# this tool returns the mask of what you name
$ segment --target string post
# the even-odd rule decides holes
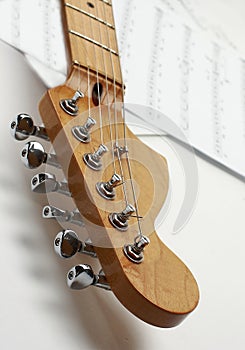
[[[68,114],[72,116],[76,116],[78,114],[79,110],[78,106],[77,105],[78,101],[80,98],[84,98],[84,94],[79,90],[77,90],[74,95],[71,99],[63,99],[60,101],[60,105],[63,110]]]
[[[112,225],[113,226],[120,231],[126,231],[128,228],[128,221],[133,213],[135,212],[135,208],[131,204],[127,204],[126,208],[121,212],[117,213],[116,212],[109,214],[109,220]]]
[[[118,185],[122,180],[121,176],[115,173],[108,182],[99,182],[96,184],[96,188],[98,192],[103,198],[111,200],[115,198],[116,193],[114,188],[118,186]]]
[[[87,120],[84,125],[80,126],[76,126],[72,128],[72,133],[75,138],[81,142],[85,143],[89,143],[91,140],[90,134],[89,133],[91,129],[96,123],[95,119],[88,117]]]
[[[90,167],[92,169],[96,171],[98,171],[102,169],[102,164],[101,159],[104,154],[108,151],[108,149],[105,145],[101,144],[98,149],[98,150],[93,153],[88,153],[83,156],[83,159],[86,165]]]
[[[145,236],[141,235],[136,237],[133,244],[129,244],[124,246],[123,249],[123,251],[126,257],[131,261],[135,263],[141,263],[144,259],[144,253],[143,255],[144,249],[150,242],[149,238]]]

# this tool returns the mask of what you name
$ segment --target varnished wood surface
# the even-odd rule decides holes
[[[95,0],[92,2],[81,0],[71,0],[69,1],[62,1],[64,7],[63,16],[65,25],[64,28],[67,40],[67,46],[69,53],[69,58],[72,62],[77,61],[81,66],[86,68],[89,66],[92,71],[97,72],[104,77],[106,76],[112,81],[116,80],[117,84],[122,85],[122,80],[120,63],[116,34],[116,30],[87,15],[66,5],[68,4],[106,22],[113,26],[115,25],[113,15],[112,6],[100,0]],[[118,55],[110,52],[105,49],[69,32],[71,30],[86,36],[87,37],[98,42],[116,52]],[[87,3],[92,3],[95,7],[90,7]]]
[[[73,0],[68,5],[64,3],[65,25],[71,62],[71,71],[65,85],[49,90],[40,102],[40,113],[68,182],[71,193],[86,225],[89,236],[94,246],[103,270],[114,293],[124,306],[141,319],[151,324],[161,327],[171,327],[180,323],[197,305],[199,296],[197,284],[191,273],[181,260],[160,241],[154,229],[154,222],[166,199],[169,185],[167,160],[142,143],[125,125],[122,115],[123,87],[119,57],[111,51],[117,52],[117,46],[115,30],[81,11],[91,11],[92,15],[114,26],[112,7],[104,1],[96,0],[91,3]],[[140,224],[136,218],[130,218],[128,230],[124,232],[116,230],[111,224],[108,218],[109,213],[122,211],[128,202],[137,207],[138,215],[142,217]],[[140,264],[133,263],[124,255],[122,247],[126,244],[132,243],[139,232],[150,238],[150,244],[145,248],[144,261]],[[97,193],[95,185],[101,181],[108,181],[115,172],[123,175],[124,185],[116,188],[116,198],[112,201],[105,200]],[[71,132],[72,127],[84,124],[89,115],[97,121],[91,133],[91,143],[82,143],[75,139]],[[101,171],[91,170],[83,160],[84,154],[94,152],[101,144],[107,145],[108,151],[103,157],[103,167]],[[78,101],[79,116],[75,118],[70,116],[61,109],[59,102],[63,99],[70,99],[78,88],[86,96]],[[93,87],[100,82],[103,87],[99,109],[94,107],[91,98]],[[123,154],[120,162],[118,158],[113,156],[116,142],[120,146],[127,145],[129,161]],[[68,34],[68,30],[83,34],[85,39],[73,34]],[[90,38],[96,42],[91,43],[86,37]],[[97,46],[98,41],[103,47]],[[79,64],[73,65],[74,60]]]
[[[196,307],[198,300],[198,288],[196,282],[188,268],[159,240],[154,230],[154,221],[164,202],[168,189],[168,173],[166,160],[143,144],[127,129],[127,134],[134,180],[138,189],[137,202],[140,214],[144,217],[142,224],[143,233],[149,236],[151,243],[145,248],[145,259],[143,263],[138,265],[131,262],[124,256],[122,249],[123,244],[132,242],[138,231],[137,219],[130,219],[130,227],[126,234],[122,233],[111,227],[107,217],[110,212],[124,209],[123,204],[123,193],[120,186],[117,191],[117,200],[111,202],[105,200],[96,194],[95,187],[96,182],[107,179],[112,175],[111,161],[100,173],[87,168],[82,158],[84,153],[91,152],[101,143],[100,136],[100,128],[92,132],[92,141],[88,144],[80,144],[71,134],[71,127],[77,124],[77,119],[69,117],[59,106],[59,100],[72,95],[73,91],[70,87],[62,86],[48,92],[40,104],[40,111],[52,142],[67,177],[69,185],[77,206],[84,218],[91,238],[96,247],[97,254],[113,291],[120,301],[131,311],[146,322],[161,327],[170,327],[178,324],[189,313]],[[87,115],[87,100],[83,99],[79,104],[81,114],[79,118],[80,123],[85,122]],[[110,139],[109,128],[105,121],[103,128],[104,142],[109,145]],[[119,135],[122,140],[123,124],[118,123]],[[123,167],[127,178],[129,177],[125,161]],[[102,161],[107,164],[106,157],[109,157],[110,151]],[[93,117],[97,118],[97,122],[99,126],[98,116],[94,113]],[[139,159],[140,155],[144,155],[143,159]],[[127,190],[130,194],[130,185]],[[69,80],[71,86],[72,76]]]

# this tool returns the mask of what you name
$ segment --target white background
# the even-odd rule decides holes
[[[44,221],[41,217],[42,204],[46,204],[45,196],[38,196],[31,193],[29,183],[35,172],[26,170],[21,163],[19,153],[23,145],[12,139],[9,130],[9,123],[17,113],[24,112],[34,115],[38,121],[37,103],[45,90],[45,86],[30,69],[20,54],[4,44],[0,43],[1,142],[0,153],[1,165],[0,172],[1,194],[1,243],[0,266],[1,271],[0,324],[0,345],[1,349],[90,349],[151,349],[155,350],[190,349],[243,349],[245,345],[244,323],[245,301],[245,279],[244,275],[245,257],[244,251],[245,243],[245,190],[244,183],[216,167],[197,157],[199,176],[199,195],[193,215],[182,231],[176,235],[164,231],[164,225],[158,229],[159,235],[170,247],[191,269],[199,284],[201,295],[199,307],[179,326],[172,329],[161,329],[145,324],[126,311],[112,294],[92,287],[81,292],[70,291],[66,286],[65,277],[67,271],[75,262],[63,262],[53,253],[53,238],[59,230],[58,224]],[[155,148],[162,152],[160,140],[146,139]],[[176,173],[170,169],[177,187],[182,177],[181,172]],[[80,262],[92,262],[87,258],[81,257]]]

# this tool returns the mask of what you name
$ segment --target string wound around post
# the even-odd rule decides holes
[[[123,247],[123,251],[126,257],[131,261],[135,263],[141,263],[144,259],[144,253],[143,255],[144,249],[150,242],[149,238],[145,236],[139,236],[137,237],[136,237],[133,244],[128,244]]]

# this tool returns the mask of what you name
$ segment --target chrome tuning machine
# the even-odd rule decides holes
[[[67,182],[61,182],[57,181],[55,175],[48,173],[39,173],[34,176],[31,180],[31,188],[33,192],[38,193],[45,193],[56,192],[70,197],[72,195],[71,194],[69,190]]]
[[[150,242],[149,238],[144,236],[137,236],[133,244],[129,244],[125,245],[123,249],[124,253],[129,260],[135,263],[140,263],[144,260],[144,256],[143,253],[144,249]]]
[[[72,132],[75,138],[81,142],[85,143],[89,143],[91,139],[89,132],[91,129],[96,123],[95,119],[88,117],[88,118],[84,125],[80,126],[76,126],[72,128]]]
[[[83,157],[85,164],[95,171],[98,171],[102,169],[102,165],[101,158],[108,150],[108,149],[105,145],[101,144],[98,149],[98,150],[93,153],[86,153]]]
[[[64,111],[68,114],[72,116],[76,116],[78,114],[79,110],[77,104],[79,99],[84,97],[84,95],[81,91],[77,90],[74,95],[71,99],[64,99],[60,101],[60,105]]]
[[[22,113],[22,114],[17,115],[17,116],[14,121],[12,121],[10,126],[11,128],[11,133],[16,140],[21,141],[25,140],[29,137],[31,136],[35,136],[45,140],[49,141],[49,137],[48,136],[45,128],[41,126],[35,126],[32,118],[30,115]]]
[[[78,226],[84,226],[84,224],[80,213],[77,208],[73,211],[63,210],[53,206],[47,205],[43,207],[42,216],[42,217],[46,219],[55,219],[59,222],[68,222]]]
[[[57,234],[54,240],[54,249],[55,251],[60,257],[65,258],[69,258],[73,257],[76,253],[80,253],[88,255],[92,257],[96,257],[96,254],[93,246],[89,240],[83,242],[79,240],[77,235],[74,231],[70,230],[63,230]]]
[[[109,214],[109,220],[113,226],[117,229],[121,231],[126,231],[128,228],[128,221],[130,217],[135,212],[135,208],[130,204],[128,204],[125,209],[121,212],[117,213],[116,212]]]
[[[98,192],[103,198],[111,200],[115,198],[115,190],[114,188],[119,185],[122,180],[121,176],[115,173],[108,182],[99,182],[96,184],[96,188]]]
[[[55,154],[49,154],[45,152],[43,146],[38,142],[34,141],[30,141],[25,145],[21,152],[21,159],[26,167],[30,169],[34,169],[38,167],[44,163],[51,165],[58,168],[61,168],[60,164],[58,163],[57,158]]]
[[[84,289],[92,285],[107,290],[111,290],[111,289],[109,285],[103,272],[102,270],[98,275],[95,275],[90,265],[85,264],[75,265],[72,269],[70,269],[67,275],[67,283],[70,288],[75,290],[79,290]]]

